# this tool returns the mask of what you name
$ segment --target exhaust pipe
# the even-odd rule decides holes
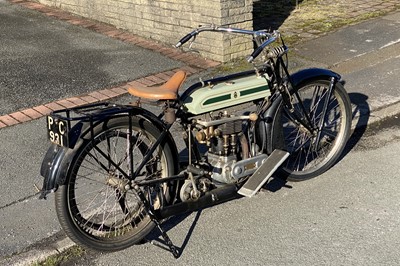
[[[205,208],[213,206],[224,202],[230,200],[241,197],[238,193],[237,194],[238,189],[235,184],[229,184],[222,187],[213,190],[206,193],[196,201],[192,201],[182,202],[174,205],[168,206],[162,209],[154,211],[155,216],[159,219],[164,219],[176,215],[194,211]]]

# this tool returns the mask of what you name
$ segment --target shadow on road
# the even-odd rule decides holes
[[[367,129],[369,119],[370,115],[370,109],[369,105],[367,101],[368,100],[368,96],[364,94],[360,93],[349,93],[350,100],[352,105],[352,113],[353,125],[355,125],[355,128],[348,141],[344,151],[340,159],[346,156],[357,144],[360,141]]]
[[[161,232],[156,228],[151,234],[146,237],[146,241],[156,246],[169,252],[171,252],[167,244],[162,237]],[[181,246],[180,247],[175,245],[174,246],[177,250],[179,255],[178,258],[182,255],[184,250],[186,247],[195,228],[202,212],[202,210],[198,210],[196,215],[189,229]],[[162,224],[162,229],[166,232],[175,227],[190,216],[192,212],[189,212],[184,214],[175,216],[169,219],[169,220]],[[171,239],[172,243],[174,243],[174,239]],[[172,257],[172,252],[171,255]]]
[[[285,180],[285,178],[280,177],[276,178],[272,177],[274,178],[270,178],[266,184],[262,187],[262,191],[276,192],[283,188],[287,188],[291,189],[293,187],[287,184],[287,180]]]

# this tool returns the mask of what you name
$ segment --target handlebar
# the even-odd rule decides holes
[[[216,26],[201,26],[183,37],[175,46],[177,48],[181,46],[201,32],[206,31],[218,32],[233,33],[249,35],[252,35],[254,40],[259,40],[265,38],[266,40],[261,43],[252,53],[247,60],[250,63],[262,52],[265,47],[274,42],[278,39],[280,35],[278,31],[274,31],[271,33],[264,30],[260,30],[256,31],[241,29],[235,28],[231,28]]]
[[[197,35],[192,33],[194,32],[190,33],[183,37],[175,46],[177,48],[181,46],[188,41],[194,36]]]

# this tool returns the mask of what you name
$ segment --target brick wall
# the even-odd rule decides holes
[[[40,3],[57,7],[72,13],[107,23],[136,34],[160,42],[168,44],[174,44],[183,36],[199,25],[211,24],[222,25],[229,25],[240,28],[252,29],[252,0],[38,0]],[[250,54],[252,47],[251,38],[238,36],[206,32],[198,36],[192,48],[199,51],[203,56],[219,61],[227,61]]]

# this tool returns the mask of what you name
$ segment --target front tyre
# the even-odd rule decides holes
[[[290,154],[288,158],[282,165],[280,173],[290,181],[300,181],[309,179],[318,176],[330,168],[339,158],[346,144],[350,134],[351,128],[351,105],[349,97],[342,84],[336,83],[328,100],[330,81],[324,80],[316,80],[303,85],[297,90],[298,94],[292,94],[294,111],[297,116],[306,121],[305,113],[308,114],[310,126],[316,130],[312,132],[302,125],[286,107],[282,102],[278,110],[278,116],[275,120],[273,128],[276,129],[280,127],[279,136],[275,135],[272,141],[274,149],[279,148],[287,150]],[[324,102],[328,101],[328,107],[324,118],[325,120],[322,126],[322,130],[318,130],[318,126],[322,118]]]
[[[136,117],[132,117],[132,136],[129,142],[129,120],[126,116],[109,120],[94,128],[94,139],[85,141],[78,148],[69,170],[65,184],[56,193],[55,198],[56,210],[61,226],[73,241],[87,248],[102,251],[115,251],[123,249],[137,243],[142,239],[154,228],[154,224],[150,219],[136,193],[128,184],[129,181],[124,174],[129,174],[140,164],[151,146],[160,136],[159,130],[146,120]],[[172,154],[171,144],[162,142],[149,159],[138,178],[149,179],[161,178],[173,175],[175,171],[174,162],[176,155]],[[146,188],[143,192],[156,210],[171,200],[173,189],[166,183],[157,187]],[[133,155],[130,159],[129,152],[131,148]]]

